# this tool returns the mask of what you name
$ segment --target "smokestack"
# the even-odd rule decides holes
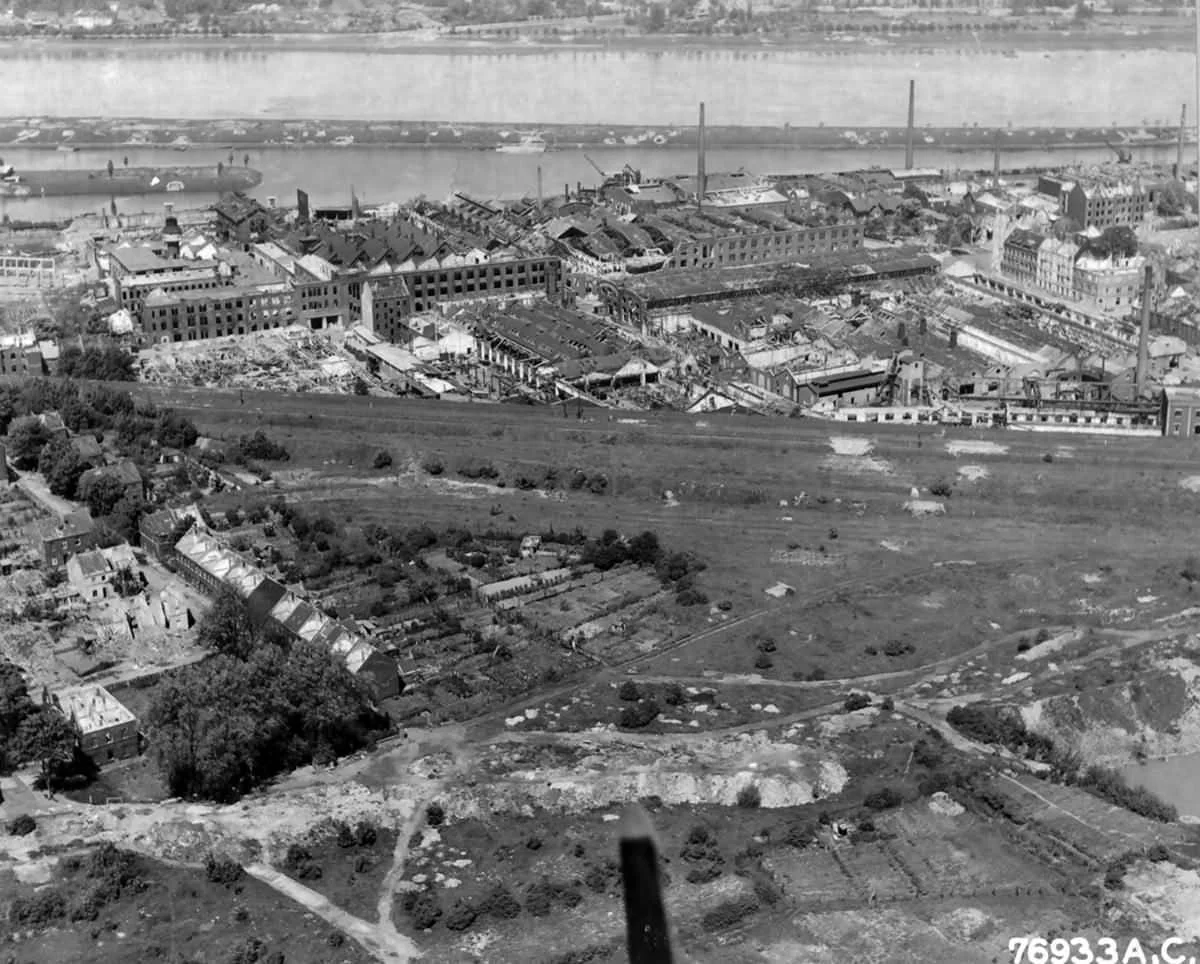
[[[914,165],[914,127],[915,105],[915,80],[910,79],[908,109],[908,116],[906,146],[906,157],[905,166],[906,170],[912,170]]]
[[[705,155],[706,151],[705,106],[701,101],[699,108],[697,175],[697,209],[701,210],[706,187]]]
[[[542,168],[539,164],[537,168],[537,198],[538,206],[541,207],[543,200],[543,181]]]
[[[1000,184],[1000,134],[997,130],[994,143],[993,170],[993,178],[992,185],[993,189],[997,189]]]
[[[1186,102],[1181,107],[1181,116],[1178,134],[1177,147],[1177,157],[1175,167],[1175,177],[1178,181],[1183,179],[1183,151],[1186,120]]]
[[[1144,285],[1142,300],[1141,322],[1139,332],[1137,363],[1135,373],[1135,399],[1141,399],[1145,391],[1148,365],[1148,350],[1149,332],[1154,279],[1153,268],[1149,263],[1145,268]]]

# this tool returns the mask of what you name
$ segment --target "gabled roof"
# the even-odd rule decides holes
[[[271,578],[264,578],[246,599],[246,607],[252,624],[256,627],[261,626],[271,615],[273,609],[287,593],[286,588]]]

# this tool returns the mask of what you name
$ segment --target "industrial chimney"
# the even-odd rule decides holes
[[[994,143],[993,168],[993,173],[992,186],[994,190],[999,188],[1000,184],[1000,134],[997,130]]]
[[[906,151],[905,170],[912,170],[914,165],[914,129],[915,107],[915,80],[910,79],[908,109],[908,117],[906,143]]]
[[[539,164],[537,168],[537,201],[539,208],[542,206],[543,198],[543,181],[542,168]]]
[[[1181,107],[1181,116],[1177,141],[1177,156],[1174,175],[1176,180],[1183,180],[1183,153],[1186,118],[1186,102]]]
[[[705,106],[702,101],[699,106],[697,173],[696,197],[698,210],[702,209],[703,199],[706,189],[705,155],[706,151]]]
[[[1153,267],[1148,264],[1145,268],[1137,358],[1135,374],[1135,400],[1140,400],[1145,392],[1148,369],[1148,349],[1151,307],[1153,295],[1154,278]]]

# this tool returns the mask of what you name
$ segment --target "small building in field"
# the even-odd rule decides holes
[[[136,716],[101,685],[89,685],[69,688],[55,693],[52,698],[53,703],[72,724],[76,731],[79,749],[99,767],[105,763],[136,756],[139,749],[139,736]]]

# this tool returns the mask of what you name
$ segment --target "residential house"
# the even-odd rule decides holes
[[[69,442],[77,455],[84,461],[94,466],[102,464],[104,457],[103,448],[93,434],[84,433],[84,434],[72,436]]]
[[[1100,257],[1085,254],[1077,258],[1075,265],[1075,292],[1078,299],[1089,302],[1102,311],[1120,315],[1128,315],[1139,309],[1144,281],[1145,258],[1137,255],[1127,258]]]
[[[186,580],[211,596],[227,588],[245,600],[252,620],[258,625],[271,624],[295,638],[324,647],[340,659],[351,673],[360,678],[377,701],[400,695],[405,685],[395,661],[382,653],[350,628],[325,614],[318,607],[282,586],[221,542],[207,529],[195,524],[176,544],[171,557]]]
[[[137,561],[130,546],[125,543],[114,547],[89,550],[72,556],[66,563],[67,577],[72,587],[86,602],[108,599],[118,594],[112,584],[122,569],[134,574],[137,570]]]
[[[139,469],[132,460],[123,460],[112,464],[90,469],[82,474],[79,481],[79,487],[81,491],[103,478],[109,478],[116,481],[121,485],[125,495],[132,497],[140,497],[144,495],[145,484]]]
[[[1078,245],[1068,240],[1061,241],[1048,237],[1038,247],[1035,282],[1036,286],[1050,293],[1066,299],[1075,298],[1075,261],[1080,249]]]
[[[111,761],[130,758],[138,754],[139,734],[135,715],[102,686],[90,685],[61,690],[52,696],[53,703],[72,724],[76,732],[78,748],[98,766]]]
[[[67,514],[62,519],[48,520],[42,523],[39,534],[43,559],[47,566],[56,567],[64,566],[72,555],[92,548],[96,545],[98,537],[95,524],[88,512],[82,509]]]
[[[64,423],[60,414],[56,411],[43,412],[37,416],[39,422],[49,435],[52,440],[59,438],[67,439],[70,435],[69,430]]]
[[[141,516],[139,524],[140,545],[152,556],[162,563],[173,554],[175,544],[185,531],[181,523],[186,519],[190,525],[194,518],[191,514],[172,509],[164,509]]]
[[[1004,241],[1001,268],[1003,275],[1020,284],[1033,285],[1037,284],[1039,251],[1046,239],[1042,235],[1025,229],[1017,228],[1012,231]]]

